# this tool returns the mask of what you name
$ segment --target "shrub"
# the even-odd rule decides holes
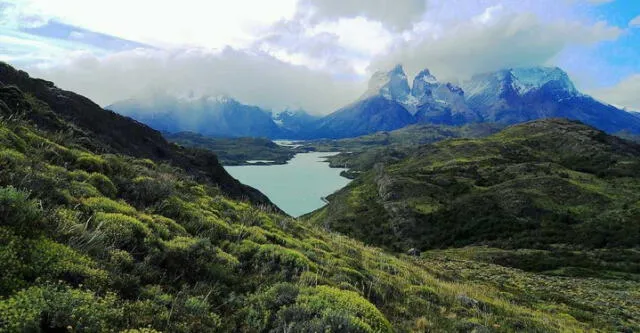
[[[103,194],[91,184],[83,182],[71,181],[68,188],[69,195],[76,199],[83,198],[99,197]]]
[[[84,170],[88,172],[97,172],[101,173],[105,171],[107,165],[105,161],[101,157],[94,155],[85,153],[79,156],[75,163],[75,167]]]
[[[230,270],[238,264],[238,260],[231,255],[213,246],[208,239],[200,239],[189,237],[177,237],[169,241],[161,241],[162,247],[162,251],[154,255],[151,260],[154,264],[167,270],[171,275],[176,276],[186,275],[183,278],[188,281],[209,280],[211,281],[229,279],[232,275]]]
[[[0,146],[4,147],[8,147],[16,150],[20,152],[26,152],[26,142],[9,129],[4,127],[0,127]]]
[[[67,246],[45,239],[40,239],[29,243],[30,253],[29,258],[33,276],[38,277],[42,279],[46,278],[52,280],[63,280],[75,285],[81,284],[98,289],[105,286],[107,278],[107,273],[97,267],[96,263],[88,257],[77,252]]]
[[[82,204],[92,212],[117,213],[126,214],[131,215],[136,213],[136,210],[123,201],[116,201],[103,197],[90,197],[82,200]]]
[[[0,152],[0,172],[9,169],[14,169],[24,164],[26,159],[24,155],[17,151],[10,149],[2,149]]]
[[[105,237],[105,242],[119,248],[130,250],[140,250],[143,248],[144,238],[151,234],[149,229],[141,222],[133,217],[118,213],[97,213],[95,217],[94,223],[97,229],[103,232]]]
[[[172,183],[168,181],[158,180],[148,177],[141,176],[135,178],[130,185],[126,192],[127,198],[143,206],[148,206],[153,204],[170,196],[173,191],[173,187]]]
[[[342,290],[326,286],[300,288],[295,285],[287,283],[280,283],[262,293],[250,298],[245,315],[244,323],[253,331],[331,332],[393,332],[389,322],[376,307],[354,292]]]
[[[268,271],[283,271],[290,277],[293,275],[298,275],[307,270],[317,271],[317,266],[304,255],[300,252],[277,245],[271,244],[261,244],[255,257],[255,262]]]
[[[96,188],[105,196],[110,198],[114,198],[117,193],[117,188],[110,179],[106,176],[102,174],[98,173],[93,173],[88,177],[88,182]]]
[[[77,329],[87,332],[105,332],[114,330],[124,329],[124,314],[115,295],[108,293],[104,296],[98,296],[92,292],[73,289],[62,286],[55,286],[49,285],[41,287],[33,287],[19,292],[7,299],[0,300],[0,329],[9,332],[40,332],[41,328],[46,331],[73,331]]]
[[[12,292],[26,286],[25,274],[29,269],[29,263],[25,262],[23,252],[23,239],[17,236],[8,229],[0,226],[0,263],[2,263],[2,268],[0,271],[0,296],[7,295]]]
[[[41,209],[35,201],[28,199],[28,196],[25,192],[19,191],[12,187],[2,187],[0,190],[0,225],[5,225],[10,227],[17,233],[23,235],[30,235],[34,233],[34,230],[39,230],[44,226]]]

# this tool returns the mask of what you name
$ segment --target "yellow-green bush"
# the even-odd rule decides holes
[[[25,152],[27,146],[26,142],[12,131],[6,127],[2,127],[0,130],[0,146],[9,148],[14,149],[20,152]]]
[[[62,286],[48,285],[41,287],[33,287],[19,292],[6,299],[0,300],[0,329],[7,332],[40,332],[42,327],[45,331],[74,330],[78,329],[88,332],[106,332],[119,328],[124,329],[126,324],[122,307],[118,306],[118,299],[114,294],[108,293],[101,297],[92,292],[69,288]]]
[[[0,187],[0,225],[8,226],[18,233],[23,235],[32,234],[43,227],[42,211],[38,204],[33,200],[29,199],[26,193],[19,191],[12,187]]]
[[[75,162],[75,167],[84,170],[88,172],[96,172],[101,173],[105,171],[107,165],[105,161],[100,157],[96,155],[88,154],[81,154]]]
[[[18,167],[25,163],[25,156],[21,153],[15,150],[11,149],[0,149],[0,172],[6,170],[10,170]]]
[[[316,264],[312,262],[303,254],[297,251],[273,244],[264,244],[259,247],[255,260],[261,264],[265,269],[278,271],[280,270],[285,271],[290,274],[298,275],[307,270],[315,271],[317,268]]]
[[[114,198],[117,193],[117,189],[111,180],[106,176],[102,174],[98,173],[91,173],[87,180],[87,181],[97,189],[105,196],[110,198]]]
[[[86,207],[89,211],[93,212],[116,213],[126,214],[131,215],[136,213],[136,210],[125,202],[121,201],[116,201],[109,199],[105,197],[89,197],[91,198],[82,199],[81,201],[84,207]]]
[[[147,226],[135,218],[119,213],[104,213],[100,212],[95,215],[95,220],[93,223],[97,229],[103,232],[105,236],[105,242],[119,248],[122,248],[130,250],[134,249],[141,250],[144,242],[144,238],[150,235],[151,233]]]
[[[382,332],[393,332],[392,328],[389,322],[376,307],[354,292],[342,290],[326,286],[310,287],[299,287],[293,284],[285,283],[280,283],[256,295],[248,300],[247,308],[243,314],[243,320],[251,331],[277,331],[290,330],[294,332],[361,332],[365,333]]]
[[[73,198],[78,199],[84,198],[101,197],[102,193],[95,187],[92,184],[88,183],[75,181],[71,181],[67,189],[69,193]]]

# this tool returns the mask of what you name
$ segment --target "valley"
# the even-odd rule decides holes
[[[472,124],[461,127],[421,124],[351,139],[304,142],[302,147],[279,149],[270,140],[246,139],[220,140],[189,134],[174,139],[181,145],[171,144],[150,127],[100,108],[85,98],[0,63],[0,260],[0,332],[68,330],[140,332],[291,331],[320,331],[329,327],[348,332],[630,332],[640,329],[640,269],[637,264],[640,146],[578,122],[561,119],[538,120],[514,126]],[[241,184],[254,182],[270,181],[272,186],[299,185],[277,190],[298,202],[281,203],[277,195]],[[284,160],[291,157],[288,164],[223,167],[219,161]],[[331,157],[333,166],[350,166],[351,182],[321,160],[326,151],[343,151]],[[327,205],[316,200],[338,189],[327,197]],[[316,209],[296,220],[292,217]],[[295,182],[303,178],[317,183]]]

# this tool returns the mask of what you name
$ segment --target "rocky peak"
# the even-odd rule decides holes
[[[393,69],[387,72],[379,71],[374,74],[370,80],[367,92],[364,94],[363,99],[373,96],[380,95],[387,99],[397,101],[405,101],[410,94],[410,89],[407,78],[402,65],[396,65]]]

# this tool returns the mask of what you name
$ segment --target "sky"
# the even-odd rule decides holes
[[[533,66],[558,66],[567,71],[579,89],[605,102],[632,110],[640,109],[640,0],[226,0],[0,0],[0,59],[39,77],[54,81],[59,87],[80,93],[105,106],[120,100],[162,92],[180,95],[229,95],[243,102],[273,110],[302,109],[315,114],[326,114],[357,99],[366,89],[368,79],[375,71],[389,69],[400,62],[411,77],[426,67],[442,81],[460,82],[476,74],[508,67]]]

